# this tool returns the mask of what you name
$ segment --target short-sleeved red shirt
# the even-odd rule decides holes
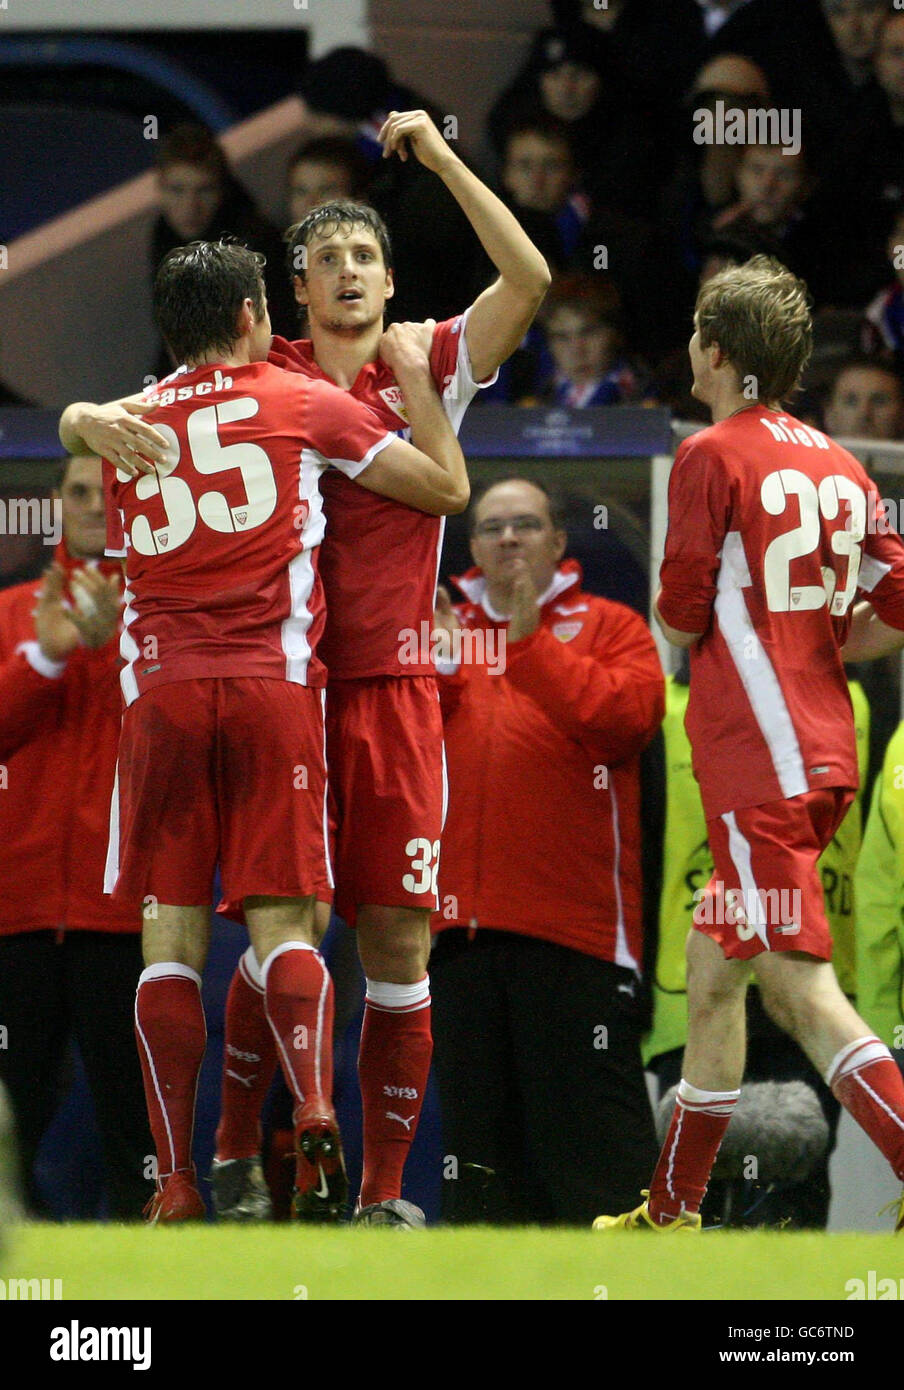
[[[316,651],[324,624],[324,600],[316,560],[325,525],[317,482],[330,464],[337,476],[356,477],[394,437],[367,407],[333,385],[289,374],[265,362],[237,367],[181,370],[147,393],[154,408],[144,417],[170,441],[169,458],[152,474],[133,479],[104,462],[108,518],[108,554],[126,554],[126,603],[121,651],[126,664],[121,677],[126,704],[154,685],[184,679],[231,676],[273,677],[311,686],[323,685],[326,673]]]
[[[405,663],[399,659],[408,632],[420,633],[422,621],[431,625],[443,531],[443,520],[354,486],[339,470],[328,470],[320,482],[328,528],[321,549],[320,568],[327,599],[327,621],[320,652],[332,678],[433,674],[432,663]],[[467,408],[480,386],[491,384],[496,375],[479,384],[473,379],[466,341],[467,313],[436,325],[430,357],[432,375],[447,414],[456,432]],[[388,364],[380,360],[365,364],[348,393],[369,406],[388,429],[409,440],[411,434],[400,389]],[[274,338],[269,361],[287,370],[320,380],[328,380],[314,359],[312,342]]]
[[[848,633],[854,599],[867,594],[882,620],[904,630],[904,543],[887,524],[878,491],[856,458],[823,434],[788,415],[753,406],[684,441],[677,454],[669,484],[669,524],[661,575],[660,613],[667,624],[680,631],[704,634],[691,650],[690,694],[686,723],[707,818],[824,787],[856,787],[859,780],[851,706],[840,651]]]

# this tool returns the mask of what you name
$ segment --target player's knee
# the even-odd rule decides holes
[[[688,943],[687,958],[687,988],[689,1005],[699,1014],[718,1011],[742,996],[746,988],[746,973],[738,962],[727,963],[721,956],[714,953],[711,942],[699,940],[699,933],[694,933]]]
[[[813,1012],[809,997],[804,993],[796,992],[788,987],[784,981],[772,979],[758,979],[761,1001],[766,1013],[775,1024],[794,1039],[798,1039],[807,1032],[812,1022]]]
[[[357,929],[359,954],[367,978],[396,983],[414,983],[426,973],[430,947],[429,924],[409,920],[405,917],[362,920],[359,916]]]

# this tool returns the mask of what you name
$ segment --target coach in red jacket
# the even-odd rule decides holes
[[[456,582],[466,600],[453,610],[446,594],[439,597],[436,624],[448,631],[448,659],[439,663],[450,793],[443,839],[431,974],[435,1015],[435,1060],[444,1126],[444,1211],[449,1220],[586,1223],[600,1207],[601,1193],[633,1199],[656,1145],[640,1057],[637,997],[642,955],[639,756],[664,718],[664,685],[660,662],[647,625],[634,611],[582,591],[580,565],[563,558],[567,537],[546,493],[532,482],[511,480],[489,487],[471,511],[471,547],[477,566]]]
[[[121,714],[118,653],[121,576],[119,563],[104,561],[105,517],[100,460],[91,456],[68,459],[58,494],[63,536],[43,579],[0,592],[0,1023],[6,1029],[0,1055],[0,1076],[7,1086],[16,1120],[22,1160],[32,1202],[31,1167],[40,1139],[57,1105],[68,1039],[74,1031],[90,1083],[104,1150],[110,1213],[117,1218],[137,1217],[149,1191],[144,1170],[151,1147],[133,1031],[134,990],[141,970],[140,911],[115,907],[102,891]]]

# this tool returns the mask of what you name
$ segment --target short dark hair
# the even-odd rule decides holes
[[[511,143],[514,139],[528,134],[537,136],[548,141],[558,143],[565,147],[572,161],[576,163],[575,149],[571,133],[566,123],[555,117],[544,112],[538,112],[511,121],[504,130],[502,144],[504,161],[508,160]]]
[[[476,485],[476,490],[472,489],[471,502],[468,513],[468,533],[470,538],[475,534],[476,514],[479,504],[490,490],[502,485],[510,483],[527,484],[534,487],[545,496],[553,529],[563,531],[567,530],[567,505],[563,496],[558,490],[549,487],[538,479],[525,477],[513,474],[500,478],[489,479]]]
[[[850,354],[839,361],[835,365],[829,385],[828,395],[831,397],[841,376],[851,370],[878,371],[895,381],[900,396],[904,399],[904,382],[893,360],[860,352]]]
[[[266,293],[263,278],[264,256],[237,242],[225,240],[214,242],[197,241],[171,250],[160,264],[154,283],[153,302],[155,317],[163,337],[178,362],[192,363],[210,352],[220,351],[228,355],[237,342],[236,321],[243,301],[251,298],[257,318],[262,318],[266,308]]]
[[[348,228],[349,233],[355,226],[363,226],[372,233],[379,244],[386,270],[392,270],[392,252],[388,228],[379,213],[369,205],[350,199],[337,199],[322,204],[314,208],[299,222],[290,227],[283,236],[287,244],[287,266],[290,280],[298,274],[304,281],[305,269],[297,255],[298,248],[307,248],[313,237],[329,237],[339,230]]]
[[[287,166],[287,175],[302,161],[339,165],[347,172],[355,199],[365,189],[369,181],[370,165],[351,139],[343,136],[324,136],[305,141],[296,149]]]
[[[157,167],[161,171],[176,163],[183,163],[202,168],[216,175],[225,183],[229,177],[229,166],[225,155],[214,134],[204,126],[197,123],[183,122],[175,126],[161,139],[156,156]]]
[[[574,272],[555,277],[540,312],[540,319],[544,326],[548,326],[549,321],[558,310],[564,307],[582,310],[598,324],[608,325],[621,334],[625,328],[621,297],[615,285],[606,278]]]

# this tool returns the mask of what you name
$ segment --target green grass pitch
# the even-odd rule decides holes
[[[64,1299],[458,1300],[635,1300],[639,1299],[760,1300],[847,1299],[846,1283],[875,1271],[878,1278],[904,1281],[904,1240],[891,1235],[713,1232],[701,1236],[597,1235],[591,1232],[552,1230],[435,1229],[420,1233],[286,1226],[149,1228],[94,1224],[30,1225],[15,1230],[0,1268],[2,1280],[29,1278],[61,1279]]]

